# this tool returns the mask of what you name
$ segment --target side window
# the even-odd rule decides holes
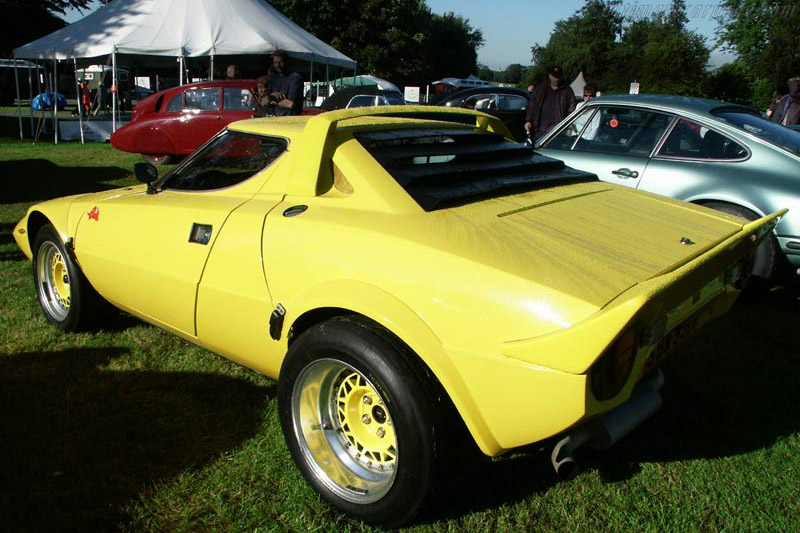
[[[747,150],[742,146],[731,139],[723,135],[691,121],[682,118],[672,130],[659,151],[658,156],[679,158],[683,159],[714,160],[740,159],[747,156]]]
[[[374,106],[379,105],[378,97],[374,95],[357,95],[352,98],[348,103],[347,108],[363,107]]]
[[[571,124],[564,128],[561,132],[542,147],[547,149],[570,150],[580,134],[595,112],[595,108],[588,108],[575,118]]]
[[[184,93],[185,97],[185,101],[184,110],[203,110],[218,111],[220,108],[219,95],[220,91],[219,88],[206,88],[204,89],[197,89],[189,90]]]
[[[169,189],[193,191],[212,190],[229,187],[245,181],[275,161],[286,149],[287,143],[284,139],[263,137],[228,131],[207,146],[184,167],[171,174],[164,184],[164,188]]]
[[[225,109],[238,110],[248,110],[254,108],[254,102],[250,90],[238,87],[225,87],[223,90],[223,104]]]
[[[609,153],[643,156],[648,156],[662,136],[671,121],[671,116],[638,109],[619,107],[601,107],[596,112],[576,143],[574,150],[581,151]]]
[[[167,107],[166,112],[181,112],[183,105],[183,93],[179,93],[174,96],[170,101]]]
[[[479,110],[490,110],[496,108],[495,100],[495,96],[491,94],[479,94],[468,97],[464,102],[463,107],[465,108]]]
[[[499,94],[497,97],[497,105],[499,110],[511,111],[526,110],[528,103],[528,99],[519,95],[511,95]]]

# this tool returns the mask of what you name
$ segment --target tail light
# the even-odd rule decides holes
[[[623,333],[595,363],[591,370],[591,381],[593,394],[597,399],[602,401],[610,399],[617,395],[622,389],[630,375],[638,348],[638,341],[636,331],[633,327]]]

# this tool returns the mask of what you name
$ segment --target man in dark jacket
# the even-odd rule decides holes
[[[782,97],[780,101],[778,102],[772,115],[770,118],[772,121],[786,126],[800,124],[800,75],[795,75],[787,81],[789,90],[789,94]]]
[[[548,75],[550,83],[543,83],[536,87],[527,107],[525,128],[533,139],[541,136],[575,109],[576,102],[571,89],[564,83],[562,69],[557,66],[550,69]]]
[[[274,115],[278,116],[293,115],[300,115],[303,108],[303,97],[304,85],[301,76],[295,72],[289,72],[288,65],[288,54],[282,50],[277,50],[272,53],[272,67],[275,73],[270,79],[267,89],[274,106]]]

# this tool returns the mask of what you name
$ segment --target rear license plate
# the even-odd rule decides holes
[[[648,356],[645,366],[645,373],[649,372],[657,366],[678,346],[696,331],[700,321],[701,311],[678,325],[665,335],[656,345]]]

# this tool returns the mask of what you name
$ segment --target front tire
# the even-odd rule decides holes
[[[406,348],[385,330],[364,320],[344,317],[324,322],[303,333],[292,343],[282,366],[278,389],[279,410],[283,432],[293,458],[306,480],[329,503],[353,517],[377,526],[394,527],[411,520],[424,504],[433,487],[436,458],[434,409],[424,377],[413,368]]]
[[[34,240],[33,249],[33,274],[39,302],[47,320],[64,331],[72,332],[90,329],[97,318],[97,305],[102,301],[74,262],[53,226],[48,224],[39,229]]]

